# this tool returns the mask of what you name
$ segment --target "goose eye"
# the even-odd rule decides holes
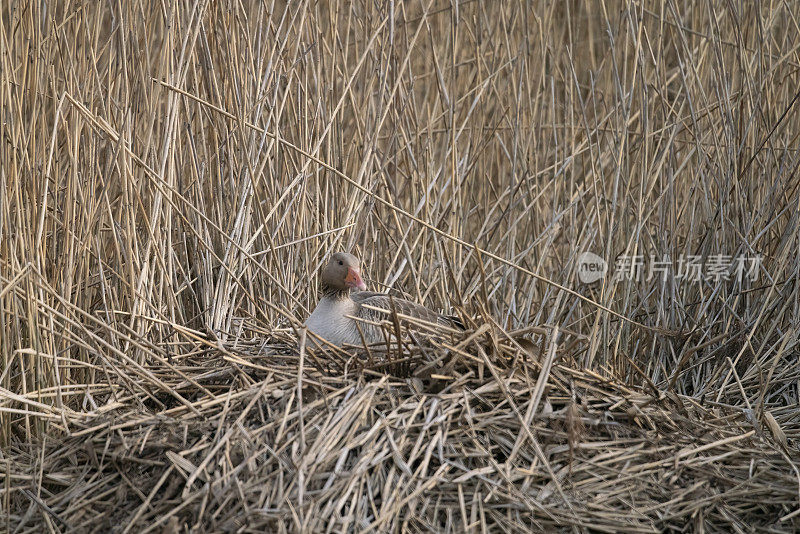
[[[339,265],[343,265],[343,261],[339,260],[338,263]]]

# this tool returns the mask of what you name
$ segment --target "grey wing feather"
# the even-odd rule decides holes
[[[351,298],[359,307],[359,315],[363,315],[374,319],[380,312],[362,307],[365,305],[374,308],[379,308],[387,310],[392,310],[392,301],[398,313],[423,320],[430,323],[443,325],[452,327],[457,324],[453,320],[421,305],[402,298],[392,297],[384,293],[363,291],[351,294]]]

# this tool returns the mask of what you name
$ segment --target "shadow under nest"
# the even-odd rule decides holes
[[[487,327],[424,346],[409,344],[381,358],[374,354],[301,352],[293,333],[281,330],[266,338],[230,341],[175,357],[169,366],[152,363],[151,370],[169,390],[142,392],[131,386],[132,375],[91,396],[96,408],[67,421],[55,422],[37,445],[13,443],[6,456],[7,479],[26,488],[9,495],[8,527],[11,532],[39,532],[43,527],[62,532],[141,532],[436,531],[440,532],[562,530],[629,532],[764,530],[791,532],[800,528],[797,513],[798,477],[786,455],[796,454],[796,443],[782,444],[736,408],[627,386],[567,363],[575,345],[557,346],[552,341],[540,355],[530,340],[503,340]]]

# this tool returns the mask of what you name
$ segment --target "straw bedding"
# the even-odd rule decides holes
[[[322,359],[304,350],[302,383],[298,379],[300,352],[284,331],[275,338],[231,341],[216,348],[197,347],[168,366],[151,366],[154,375],[171,393],[155,390],[145,381],[137,395],[115,395],[121,388],[101,383],[85,396],[98,406],[91,417],[74,412],[54,418],[53,428],[63,428],[30,447],[17,442],[4,456],[12,483],[35,483],[41,492],[12,494],[11,530],[37,533],[46,525],[57,531],[205,532],[376,531],[427,532],[581,530],[608,532],[718,531],[791,531],[800,527],[796,508],[799,478],[786,445],[796,446],[798,431],[779,436],[741,408],[626,386],[608,377],[563,363],[558,340],[540,339],[548,346],[541,352],[529,344],[501,343],[488,331],[453,350],[407,348],[407,365],[393,364],[391,374],[375,371],[363,357]],[[409,370],[431,355],[439,356],[438,373],[421,378]],[[332,373],[330,367],[350,364],[351,371]],[[797,418],[779,411],[772,418]]]

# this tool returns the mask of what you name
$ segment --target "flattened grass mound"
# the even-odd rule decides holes
[[[200,532],[378,531],[463,532],[471,529],[515,532],[578,528],[583,530],[618,532],[793,530],[800,528],[800,515],[795,515],[798,480],[781,437],[740,408],[628,387],[611,379],[561,363],[563,354],[552,345],[542,356],[479,338],[452,352],[436,351],[449,374],[421,379],[374,373],[362,362],[359,371],[335,375],[305,362],[302,384],[297,380],[300,358],[296,344],[243,342],[181,358],[170,367],[154,365],[150,368],[167,389],[160,391],[130,375],[129,380],[141,383],[141,394],[116,397],[100,383],[91,396],[100,404],[91,417],[77,415],[54,423],[40,444],[30,447],[15,443],[5,456],[13,484],[36,479],[43,491],[37,497],[22,491],[11,494],[12,524],[20,532],[36,532],[44,521],[61,531]],[[65,423],[72,435],[53,431]],[[412,348],[406,357],[423,357]]]

